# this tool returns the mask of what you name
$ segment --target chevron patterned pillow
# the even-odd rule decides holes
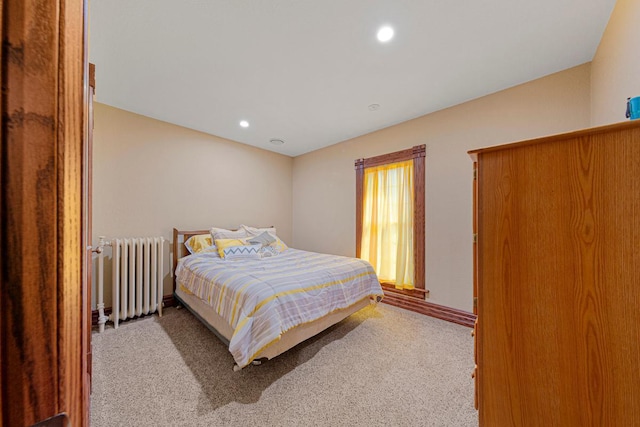
[[[223,250],[223,259],[260,259],[261,257],[260,250],[262,246],[261,244],[251,244],[253,245],[248,245],[232,246],[228,247]]]

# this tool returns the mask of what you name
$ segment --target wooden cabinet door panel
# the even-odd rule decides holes
[[[481,426],[521,426],[534,425],[567,426],[640,425],[640,313],[640,267],[640,123],[627,123],[491,149],[476,152],[479,168],[477,206],[478,226],[478,373]]]

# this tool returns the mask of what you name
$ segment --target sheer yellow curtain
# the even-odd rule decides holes
[[[364,170],[363,189],[363,219],[361,249],[361,258],[371,262],[380,280],[394,283],[397,289],[414,289],[413,222],[413,160],[368,168]]]

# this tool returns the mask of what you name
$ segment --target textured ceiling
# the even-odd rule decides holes
[[[590,61],[595,52],[616,0],[386,0],[92,0],[90,4],[90,61],[96,64],[97,100],[105,104],[175,124],[291,156],[299,155]],[[383,23],[395,27],[395,38],[382,45],[374,35]],[[286,142],[279,147],[269,143],[273,137]],[[247,129],[238,125],[243,118],[251,123]],[[380,104],[379,110],[369,111],[369,104]]]

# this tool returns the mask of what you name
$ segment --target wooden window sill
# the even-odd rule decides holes
[[[425,301],[427,295],[429,294],[429,290],[419,289],[417,288],[409,290],[404,290],[396,289],[394,284],[386,282],[381,282],[381,285],[385,294],[398,294],[411,297],[417,298]]]

